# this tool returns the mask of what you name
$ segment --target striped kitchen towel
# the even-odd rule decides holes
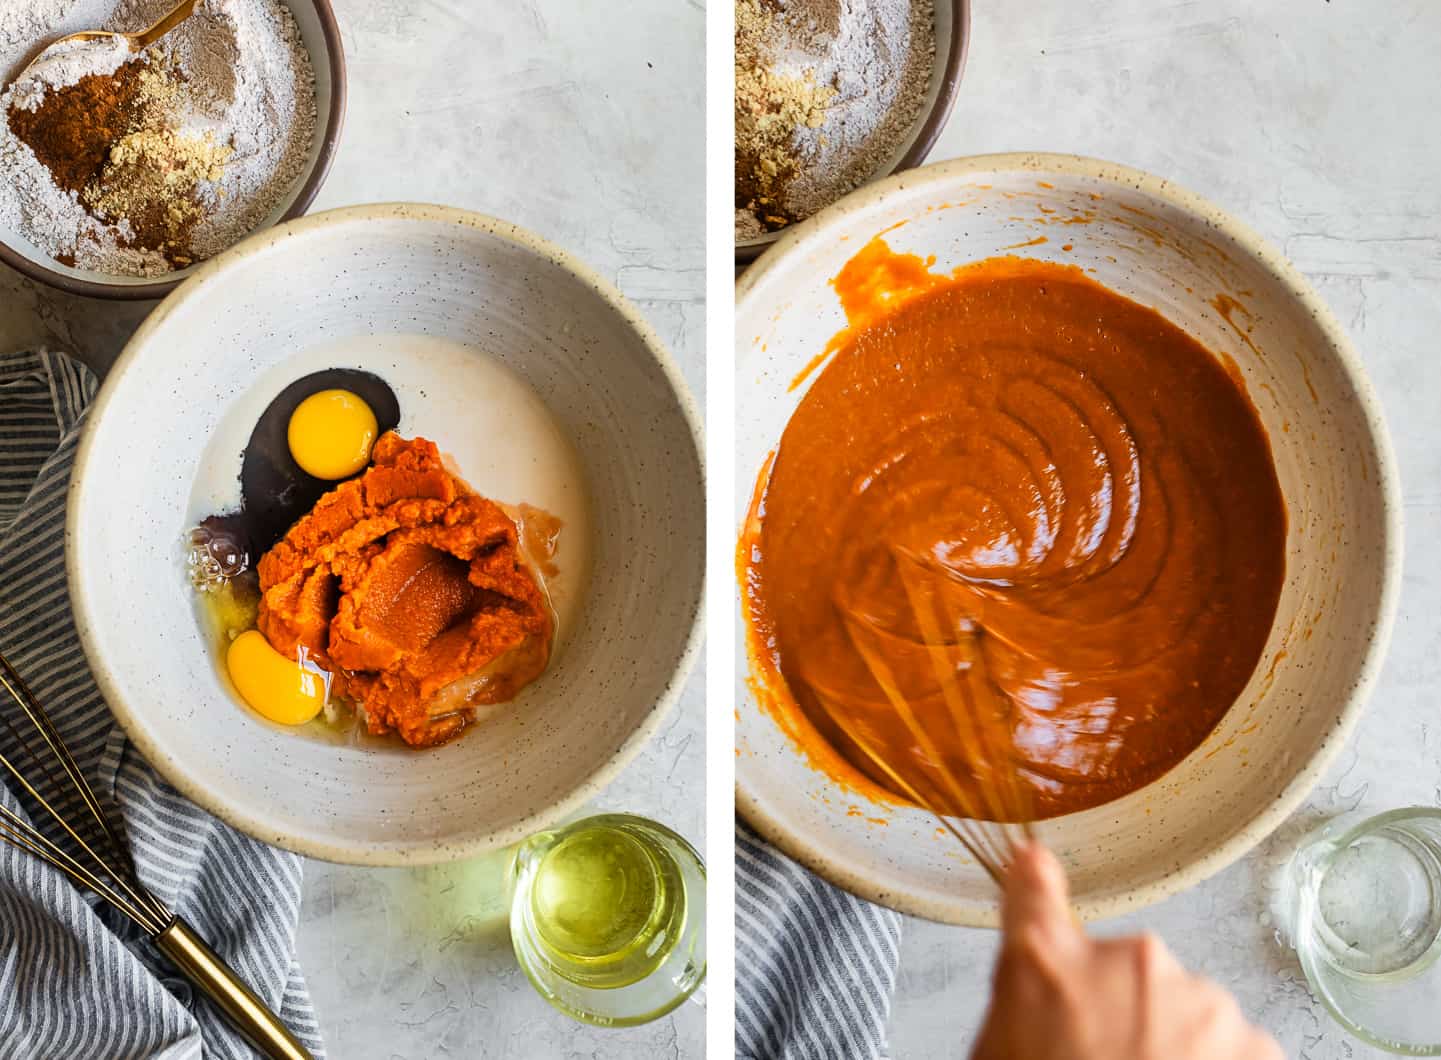
[[[825,882],[777,852],[738,820],[736,826],[736,1056],[742,1060],[875,1060],[885,1055],[886,1031],[899,960],[901,915],[857,898]]]
[[[103,801],[123,821],[139,874],[150,890],[184,916],[271,1006],[318,1057],[322,1051],[318,1027],[293,950],[301,886],[301,859],[243,836],[183,799],[156,776],[117,728],[88,670],[73,623],[67,595],[63,549],[67,485],[85,409],[96,391],[96,380],[84,367],[58,353],[23,352],[0,357],[0,647],[43,704]],[[252,1058],[255,1054],[189,986],[152,954],[140,930],[97,900],[74,890],[56,870],[0,843],[0,1051],[6,1060],[191,1060],[195,1058]],[[7,775],[0,798],[11,811],[25,813]],[[0,725],[0,747],[16,762],[14,733]],[[125,533],[124,512],[116,512],[116,533]],[[54,783],[37,785],[46,795]]]

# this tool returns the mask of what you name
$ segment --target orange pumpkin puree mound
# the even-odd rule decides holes
[[[542,672],[548,661],[554,626],[547,598],[522,553],[516,524],[497,503],[480,496],[444,467],[436,444],[422,438],[407,441],[390,431],[375,442],[370,469],[327,494],[260,560],[259,628],[278,652],[292,658],[300,645],[334,675],[333,691],[359,703],[371,733],[397,732],[409,745],[431,746],[456,736],[472,718],[474,705],[507,701]]]

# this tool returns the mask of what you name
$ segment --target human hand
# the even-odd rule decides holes
[[[1273,1038],[1246,1022],[1233,997],[1217,984],[1186,972],[1156,935],[1094,940],[1084,933],[1069,908],[1068,886],[1062,867],[1045,848],[1032,842],[1021,849],[1005,881],[1003,904],[1003,943],[995,971],[992,1000],[971,1060],[1285,1060]]]

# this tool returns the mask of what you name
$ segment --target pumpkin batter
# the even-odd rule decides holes
[[[857,648],[869,651],[892,673],[939,753],[957,776],[975,778],[907,596],[921,585],[945,618],[950,654],[972,710],[997,715],[1036,817],[1054,816],[1106,803],[1158,778],[1200,744],[1239,695],[1260,659],[1275,613],[1284,573],[1285,509],[1264,429],[1243,390],[1217,358],[1159,314],[1109,291],[1076,268],[1014,258],[992,259],[942,277],[876,240],[834,282],[853,325],[796,409],[761,480],[741,556],[752,647],[814,727],[852,765],[900,798],[900,792],[831,721],[822,699],[923,793],[944,792],[939,772],[886,700]]]
[[[279,654],[294,659],[299,645],[334,676],[334,692],[361,703],[371,733],[397,732],[409,745],[430,746],[454,737],[470,719],[473,705],[507,700],[542,672],[548,660],[553,626],[548,600],[524,558],[516,523],[495,503],[476,494],[444,467],[437,447],[426,439],[404,440],[391,431],[376,441],[368,471],[325,495],[259,562],[261,597],[258,626]]]

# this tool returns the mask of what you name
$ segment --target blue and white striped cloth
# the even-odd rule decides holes
[[[736,827],[736,1054],[739,1060],[878,1060],[885,1055],[886,1032],[899,959],[902,916],[837,889],[775,851],[738,820]]]
[[[123,822],[142,881],[179,913],[227,960],[319,1058],[322,1048],[318,1027],[294,953],[301,884],[300,859],[241,835],[182,798],[157,777],[117,728],[89,672],[70,615],[63,554],[66,490],[84,410],[95,394],[96,380],[86,369],[59,353],[25,352],[0,357],[0,647],[44,705],[102,800]],[[256,1054],[149,949],[141,931],[98,900],[75,891],[57,870],[0,843],[0,1052],[6,1060],[110,1060],[250,1058]],[[17,763],[13,734],[0,725],[0,747]],[[9,786],[0,784],[0,798],[11,810],[24,811]],[[54,786],[36,784],[47,796]]]

